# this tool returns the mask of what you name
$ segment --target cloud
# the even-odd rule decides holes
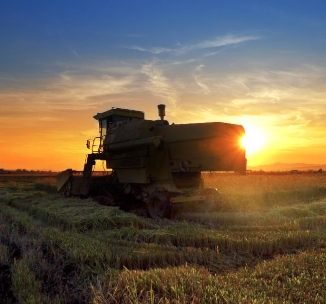
[[[120,94],[127,94],[133,92],[138,92],[143,91],[141,87],[137,86],[137,78],[132,74],[114,75],[108,69],[106,74],[99,73],[99,74],[84,75],[71,72],[66,72],[59,74],[55,79],[48,79],[46,83],[42,83],[42,86],[34,87],[23,87],[0,92],[0,112],[2,116],[7,115],[13,115],[20,116],[23,111],[25,116],[29,113],[36,113],[54,111],[62,111],[95,109],[103,104],[109,104],[112,96]],[[107,96],[106,100],[103,99],[103,96]]]
[[[193,45],[187,47],[185,48],[190,50],[197,49],[203,49],[220,47],[224,46],[237,44],[249,41],[261,39],[260,38],[259,36],[250,36],[252,35],[246,36],[245,36],[229,34],[227,35],[213,38],[213,39],[203,41]]]
[[[42,112],[44,118],[61,119],[62,111],[88,111],[92,114],[112,106],[136,108],[140,105],[146,112],[153,108],[153,103],[167,103],[170,115],[179,122],[185,122],[185,119],[197,122],[211,120],[215,117],[220,121],[229,121],[236,122],[238,117],[246,116],[259,122],[281,127],[295,125],[299,128],[308,127],[326,128],[326,123],[324,106],[326,102],[326,94],[324,84],[326,80],[326,68],[322,66],[303,64],[291,69],[277,66],[259,68],[251,63],[244,65],[242,70],[227,69],[216,70],[210,61],[189,59],[181,60],[172,60],[151,59],[146,62],[131,60],[127,62],[106,62],[99,65],[71,66],[60,64],[60,68],[66,70],[51,79],[34,81],[38,85],[33,88],[30,80],[19,89],[2,89],[0,93],[0,112],[2,116],[11,117],[25,115]],[[18,80],[8,78],[7,82],[11,81],[16,85]]]
[[[206,95],[210,93],[210,89],[209,88],[200,77],[201,71],[204,67],[204,65],[200,65],[196,67],[194,73],[193,72],[193,77],[198,86],[200,87],[202,92]]]
[[[178,95],[170,80],[165,77],[162,70],[152,62],[143,65],[141,70],[148,78],[148,80],[146,88],[155,96],[159,97],[163,102],[168,101],[175,109],[178,99]]]
[[[227,35],[215,37],[211,39],[202,41],[194,44],[188,45],[182,45],[178,44],[178,46],[174,48],[155,47],[151,47],[147,48],[139,46],[132,46],[128,48],[144,52],[148,52],[156,55],[166,53],[173,53],[177,55],[183,55],[192,51],[197,50],[209,49],[222,47],[230,45],[234,45],[242,43],[249,41],[261,39],[259,36],[249,35],[241,35],[227,34]],[[214,52],[210,52],[204,56],[211,56],[215,54]]]
[[[7,87],[0,91],[0,132],[3,139],[8,133],[10,138],[17,138],[23,129],[29,137],[29,142],[41,140],[46,129],[50,140],[60,140],[58,147],[63,144],[74,149],[72,141],[84,143],[84,138],[91,138],[97,131],[96,123],[91,115],[106,110],[113,106],[144,110],[149,119],[157,119],[156,104],[161,103],[167,104],[167,118],[170,122],[179,123],[218,121],[242,124],[254,124],[258,129],[268,130],[273,151],[277,153],[281,143],[283,149],[321,145],[325,140],[326,118],[326,90],[324,84],[326,80],[326,67],[302,63],[293,68],[267,65],[260,68],[258,64],[246,63],[239,69],[225,69],[225,65],[218,69],[214,65],[217,59],[213,62],[206,59],[197,60],[187,58],[183,59],[177,58],[142,61],[131,60],[123,62],[110,61],[99,64],[77,66],[60,64],[61,73],[50,79],[25,80],[6,78]]]
[[[146,48],[138,46],[133,46],[129,48],[131,49],[144,52],[148,52],[154,54],[168,53],[172,52],[176,52],[177,51],[169,48],[156,47],[150,48]]]
[[[25,112],[25,118],[27,113],[41,113],[45,120],[49,116],[49,112],[60,116],[62,111],[79,111],[90,110],[92,113],[98,111],[106,109],[112,106],[119,107],[134,107],[136,102],[138,107],[141,102],[143,107],[146,100],[157,100],[157,102],[168,103],[171,107],[175,108],[178,100],[178,90],[171,79],[165,75],[164,64],[160,65],[158,62],[153,61],[146,63],[117,63],[111,62],[97,66],[96,65],[83,67],[61,66],[67,70],[57,75],[57,76],[46,81],[38,81],[34,80],[37,86],[23,86],[14,90],[4,90],[0,91],[0,116],[20,116]]]
[[[70,49],[70,51],[73,55],[79,59],[82,59],[82,57],[78,54],[76,50],[72,49]]]

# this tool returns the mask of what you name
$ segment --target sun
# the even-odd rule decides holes
[[[250,125],[246,125],[244,126],[246,133],[246,135],[241,139],[241,143],[244,148],[245,148],[248,155],[257,153],[263,149],[266,144],[266,136],[263,131],[254,126]]]

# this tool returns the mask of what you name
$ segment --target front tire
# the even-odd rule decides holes
[[[172,207],[170,202],[170,198],[167,192],[161,191],[155,191],[150,194],[146,203],[146,207],[148,215],[152,218],[154,219],[171,218],[172,214]]]

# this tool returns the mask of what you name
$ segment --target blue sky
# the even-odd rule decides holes
[[[182,60],[186,58],[201,60],[210,53],[222,53],[214,59],[218,61],[227,56],[231,61],[241,62],[242,58],[253,62],[254,58],[264,60],[277,59],[283,51],[284,59],[290,60],[294,56],[318,62],[314,56],[324,56],[325,46],[325,31],[326,2],[322,1],[91,1],[4,1],[1,5],[1,74],[5,77],[9,75],[19,77],[23,74],[36,76],[54,73],[65,69],[58,64],[73,65],[104,62],[108,60],[148,60],[156,57],[167,60],[174,58]],[[240,50],[233,48],[247,41],[252,41]]]
[[[52,157],[54,168],[64,168],[74,158],[76,164],[84,161],[84,139],[96,136],[97,128],[92,116],[113,106],[144,110],[149,119],[157,119],[156,105],[164,102],[167,106],[167,119],[177,123],[213,121],[222,121],[242,124],[246,127],[260,130],[266,139],[265,150],[261,150],[259,155],[248,156],[248,163],[254,165],[277,162],[303,162],[326,163],[325,148],[326,104],[326,1],[113,1],[2,1],[0,5],[0,143],[12,147],[0,167],[49,166],[45,160]],[[44,155],[38,155],[35,146],[51,147],[54,142],[55,148]],[[20,149],[14,146],[17,140],[21,143]],[[27,152],[22,157],[22,149]]]

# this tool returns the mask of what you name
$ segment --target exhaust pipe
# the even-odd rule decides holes
[[[165,105],[163,104],[159,104],[158,107],[158,113],[162,121],[164,120],[165,112]]]

